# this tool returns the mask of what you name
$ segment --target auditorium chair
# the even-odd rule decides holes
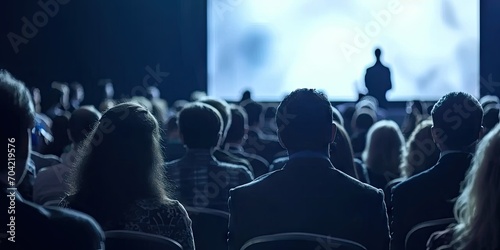
[[[297,232],[290,232],[288,233],[282,233],[270,235],[258,236],[246,242],[240,250],[301,250],[305,249],[316,250],[324,249],[347,250],[366,250],[366,248],[360,244],[356,242],[344,239],[322,235],[309,233]]]
[[[195,207],[185,207],[192,221],[192,227],[194,236],[195,244],[197,250],[228,250],[227,239],[229,217],[229,213],[223,211],[205,208]]]
[[[457,221],[453,218],[445,218],[443,219],[433,220],[420,223],[413,227],[409,232],[406,237],[405,242],[405,250],[415,250],[426,249],[426,244],[432,233],[446,229],[449,225]]]
[[[106,231],[105,234],[106,239],[105,242],[105,250],[141,250],[145,249],[152,250],[183,250],[182,246],[177,242],[169,238],[163,236],[145,233],[136,231],[120,230],[114,230],[110,231]]]

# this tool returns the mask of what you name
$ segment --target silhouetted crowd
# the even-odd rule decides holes
[[[165,249],[253,250],[258,249],[366,249],[382,250],[429,249],[500,250],[500,152],[499,97],[485,96],[479,100],[465,92],[449,92],[432,105],[416,100],[407,102],[406,115],[401,125],[389,119],[388,110],[379,107],[378,100],[367,95],[354,104],[333,107],[326,95],[314,89],[298,89],[290,93],[277,105],[260,103],[253,100],[250,92],[245,92],[238,103],[230,103],[198,91],[188,100],[177,101],[169,106],[156,87],[147,88],[147,95],[115,100],[113,86],[109,80],[101,83],[104,95],[98,105],[81,105],[85,97],[82,84],[55,82],[44,96],[37,88],[28,88],[4,69],[0,74],[1,139],[7,148],[0,172],[2,189],[0,226],[0,249],[132,249],[133,242],[139,241],[145,249],[160,249],[149,245],[155,242]]]

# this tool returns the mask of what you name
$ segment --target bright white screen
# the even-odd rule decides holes
[[[321,89],[326,92],[331,100],[340,101],[357,100],[358,92],[365,93],[364,80],[365,69],[375,62],[374,49],[379,46],[382,50],[381,61],[390,68],[393,88],[387,94],[388,101],[401,101],[411,99],[436,100],[449,91],[465,91],[477,96],[479,91],[479,0],[208,0],[208,94],[231,100],[237,100],[245,89],[251,90],[254,98],[259,101],[280,101],[283,96],[297,88],[305,87]]]

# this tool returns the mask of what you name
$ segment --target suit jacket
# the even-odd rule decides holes
[[[95,250],[104,248],[104,234],[97,222],[89,216],[82,213],[67,209],[57,208],[45,208],[25,200],[17,193],[6,190],[2,188],[0,206],[6,210],[0,213],[0,222],[3,229],[0,233],[0,249],[24,250],[33,249],[56,249]],[[11,224],[12,215],[14,219],[13,233],[8,232],[7,224]],[[15,234],[14,243],[8,239]],[[9,209],[9,206],[15,203],[14,208]],[[9,213],[9,210],[16,212]]]
[[[360,243],[369,249],[382,250],[389,248],[389,229],[383,192],[368,185],[362,183],[335,169],[328,158],[318,158],[306,157],[304,158],[293,158],[281,169],[262,176],[255,181],[231,190],[229,202],[230,216],[228,245],[230,250],[239,250],[245,242],[255,237],[264,235],[287,232],[303,232],[320,234],[347,239]]]
[[[397,185],[392,190],[392,218],[391,229],[392,235],[391,250],[404,250],[406,237],[409,231],[419,223],[431,220],[453,217],[454,199],[459,195],[461,184],[465,177],[471,163],[472,155],[468,153],[455,152],[442,155],[436,165],[429,169],[404,181]]]

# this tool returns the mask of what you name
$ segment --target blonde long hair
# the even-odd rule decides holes
[[[500,146],[500,125],[496,125],[482,140],[479,144],[471,167],[466,177],[462,193],[458,198],[454,209],[455,217],[459,223],[454,228],[454,235],[452,243],[456,249],[463,250],[467,250],[500,249]]]
[[[365,149],[362,155],[363,160],[368,168],[378,173],[383,174],[390,173],[394,178],[399,177],[399,166],[401,162],[403,153],[405,152],[404,142],[404,138],[401,131],[395,121],[383,120],[374,124],[369,130],[367,136],[367,141]]]

